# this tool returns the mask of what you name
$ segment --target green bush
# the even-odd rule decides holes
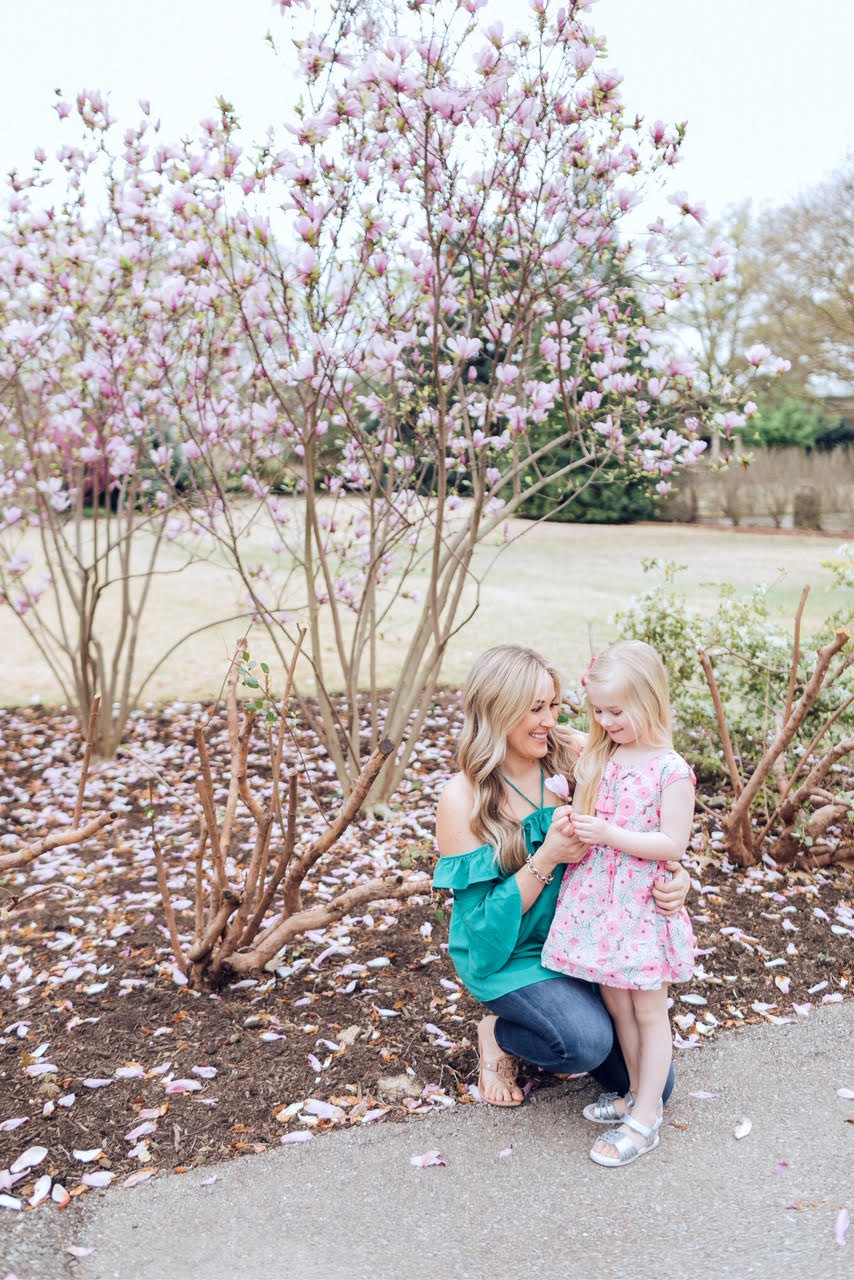
[[[814,403],[794,398],[788,398],[776,404],[767,406],[748,422],[744,432],[745,444],[775,448],[796,446],[810,451],[814,448],[834,447],[840,424],[838,417],[827,417]]]
[[[614,461],[605,465],[593,480],[576,482],[572,473],[546,485],[536,493],[523,500],[515,514],[528,519],[545,519],[558,522],[619,524],[653,519],[656,511],[656,496],[653,488],[654,478],[643,477]],[[573,459],[572,451],[568,448],[553,459],[555,466],[560,469]]]
[[[676,587],[676,578],[684,566],[649,559],[642,564],[645,572],[656,574],[656,583],[634,599],[614,618],[621,636],[646,640],[659,651],[668,669],[674,713],[676,745],[706,782],[716,785],[727,778],[712,699],[697,654],[702,648],[712,660],[736,755],[745,773],[755,765],[773,733],[774,717],[786,704],[792,655],[792,634],[770,618],[767,585],[757,586],[747,599],[739,599],[731,585],[719,585],[717,605],[710,616],[702,616]],[[838,678],[826,685],[789,750],[794,759],[830,714],[854,694],[854,666],[842,666]],[[848,619],[835,613],[827,618],[819,634],[800,646],[796,698],[814,666],[816,648],[827,642]],[[852,549],[844,545],[835,561],[824,562],[839,587],[854,576]],[[844,734],[838,721],[823,740],[824,747]]]

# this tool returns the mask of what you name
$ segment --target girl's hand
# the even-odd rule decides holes
[[[554,866],[579,862],[584,856],[587,850],[585,844],[579,840],[574,830],[574,821],[570,805],[563,805],[556,808],[547,834],[540,851],[545,856],[552,860]]]
[[[611,843],[608,838],[609,825],[605,820],[594,815],[573,813],[572,820],[572,826],[575,833],[587,846],[598,844],[607,844]]]
[[[665,916],[673,915],[683,907],[690,885],[690,877],[686,869],[678,862],[673,861],[666,863],[667,869],[673,873],[672,879],[667,881],[656,880],[652,888],[652,895],[658,911]]]

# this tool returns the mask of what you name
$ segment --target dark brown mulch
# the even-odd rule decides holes
[[[292,946],[275,971],[214,992],[195,992],[177,983],[156,894],[142,757],[155,761],[162,780],[155,806],[159,835],[170,854],[170,878],[181,913],[190,908],[185,851],[195,832],[180,816],[182,791],[192,786],[191,728],[200,709],[176,704],[135,718],[129,738],[132,755],[94,772],[88,804],[117,803],[127,815],[123,830],[108,830],[87,849],[60,850],[6,881],[6,900],[42,885],[38,897],[18,904],[5,921],[0,953],[0,1170],[9,1168],[28,1147],[45,1147],[46,1156],[22,1179],[7,1174],[5,1194],[27,1201],[40,1174],[78,1195],[110,1173],[118,1184],[162,1170],[180,1170],[356,1123],[387,1123],[445,1107],[474,1104],[476,1003],[459,987],[446,953],[448,903],[441,896],[381,905]],[[804,1019],[819,1002],[847,998],[851,990],[854,893],[849,870],[783,873],[765,863],[746,873],[720,866],[706,818],[698,821],[691,863],[696,888],[690,902],[699,948],[696,978],[674,992],[675,1043],[686,1050],[745,1022]],[[24,710],[1,715],[3,845],[66,821],[76,785],[80,741],[69,716]],[[396,863],[402,851],[431,865],[430,821],[438,789],[451,768],[455,699],[439,699],[391,821],[362,824],[328,856],[311,888],[322,898],[350,874],[369,876]],[[318,798],[332,785],[320,752],[311,769]],[[319,804],[306,797],[305,827],[321,822]],[[214,749],[222,749],[222,725],[214,722]]]

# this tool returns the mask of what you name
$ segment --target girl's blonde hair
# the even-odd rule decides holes
[[[619,705],[630,720],[636,737],[656,747],[672,748],[671,715],[667,672],[659,655],[648,643],[635,640],[613,642],[594,659],[584,677],[589,724],[587,743],[575,769],[576,787],[574,806],[580,813],[593,813],[598,792],[608,761],[617,747],[591,713],[591,705],[599,705],[603,691]]]
[[[458,740],[457,757],[459,767],[471,784],[475,796],[470,827],[478,838],[495,848],[500,868],[508,873],[518,870],[524,863],[527,853],[523,834],[517,821],[503,814],[504,785],[500,776],[507,750],[507,735],[523,718],[535,703],[538,686],[546,674],[553,680],[558,703],[562,695],[559,673],[539,654],[530,648],[514,645],[501,645],[488,650],[476,660],[463,691],[464,723]],[[548,737],[548,751],[541,764],[546,777],[557,773],[572,778],[575,757],[569,732],[557,724]]]

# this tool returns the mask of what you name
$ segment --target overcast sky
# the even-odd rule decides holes
[[[780,203],[827,176],[854,146],[854,78],[850,65],[854,41],[854,0],[598,0],[589,17],[610,43],[609,63],[623,70],[625,102],[651,119],[688,120],[688,134],[677,182],[715,213],[732,202]],[[223,92],[237,105],[249,133],[260,137],[268,124],[280,120],[290,94],[281,69],[263,38],[268,27],[283,40],[286,26],[269,0],[147,0],[137,5],[110,0],[4,0],[0,32],[0,166],[27,165],[35,145],[55,146],[58,133],[52,105],[56,87],[71,95],[82,87],[107,90],[119,120],[137,120],[139,97],[150,98],[154,113],[162,117],[167,139],[190,131]],[[518,21],[525,0],[490,0],[489,11],[511,23]]]

